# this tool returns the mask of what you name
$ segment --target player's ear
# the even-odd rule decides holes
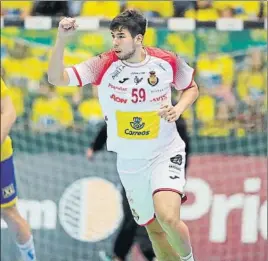
[[[138,44],[142,44],[143,40],[143,36],[140,34],[138,34],[135,38],[135,42]]]

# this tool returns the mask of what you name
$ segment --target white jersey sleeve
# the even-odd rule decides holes
[[[183,59],[178,56],[176,56],[176,64],[175,68],[173,86],[178,90],[184,90],[190,87],[192,83],[194,74],[194,69],[187,64]]]
[[[107,52],[91,58],[86,61],[79,64],[77,64],[71,67],[66,68],[66,72],[67,72],[70,80],[69,85],[70,86],[77,86],[81,87],[90,83],[95,85],[99,85],[101,81],[104,74],[110,66],[116,59],[116,58],[113,52]]]

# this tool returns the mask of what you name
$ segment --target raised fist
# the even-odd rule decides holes
[[[74,34],[78,26],[76,23],[76,19],[75,18],[65,17],[60,21],[58,29],[58,36],[63,39],[67,38]]]

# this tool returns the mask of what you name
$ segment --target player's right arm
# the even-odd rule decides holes
[[[77,26],[76,21],[74,18],[63,18],[60,22],[59,24],[57,37],[56,42],[51,55],[48,68],[48,80],[51,84],[55,85],[68,86],[70,82],[69,74],[68,73],[64,65],[64,49],[67,42],[71,35],[73,35],[76,30]]]
[[[1,78],[1,144],[4,142],[9,133],[11,129],[11,128],[15,122],[16,118],[16,113],[15,108],[9,95],[8,94],[8,90]]]
[[[65,68],[63,61],[64,61],[64,49],[68,38],[76,31],[77,25],[74,18],[65,18],[60,21],[58,30],[58,34],[56,42],[49,62],[48,75],[48,80],[51,84],[55,85],[70,86],[83,86],[90,83],[95,85],[99,85],[102,77],[104,73],[115,58],[113,52],[108,52],[91,58],[81,63],[68,68]]]

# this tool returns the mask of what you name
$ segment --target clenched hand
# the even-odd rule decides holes
[[[62,39],[68,38],[69,36],[73,35],[76,30],[78,27],[78,25],[76,23],[76,19],[74,18],[65,17],[60,21],[58,29],[58,36]]]

